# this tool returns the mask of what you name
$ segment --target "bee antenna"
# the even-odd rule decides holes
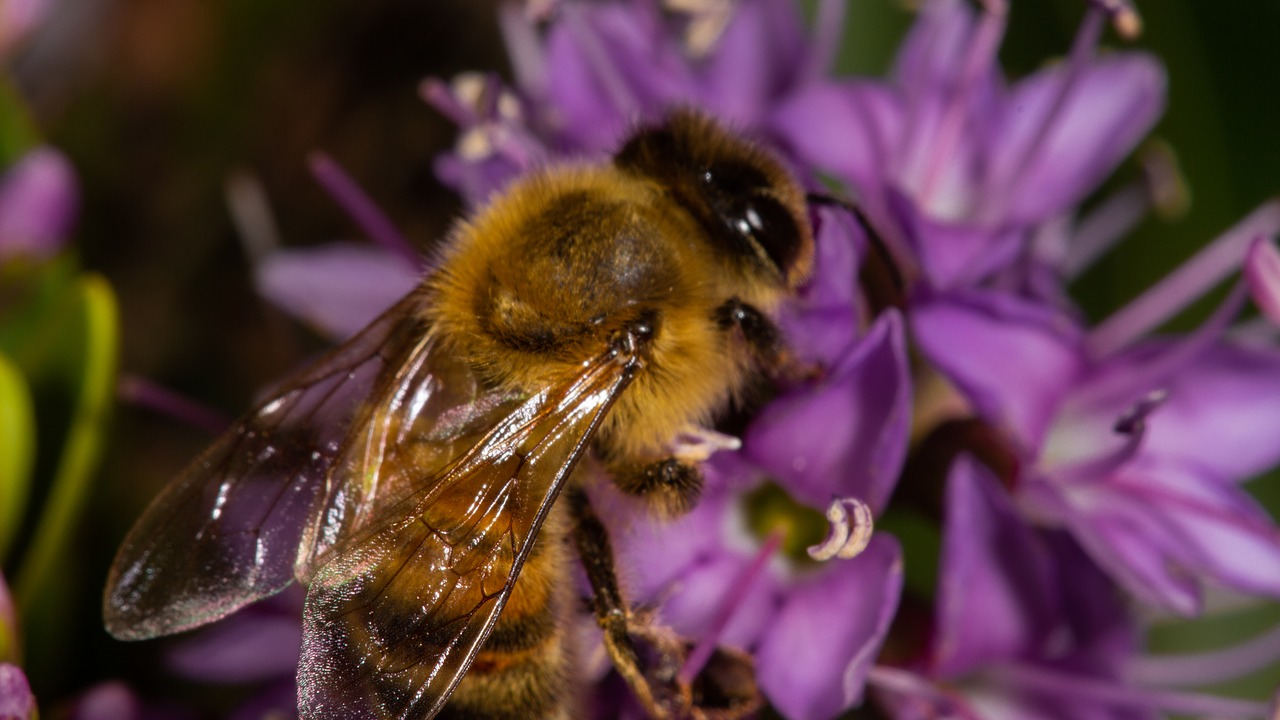
[[[859,205],[852,201],[824,193],[808,192],[805,199],[812,205],[844,209],[861,225],[867,236],[873,252],[869,255],[860,272],[860,279],[868,297],[877,311],[889,307],[905,308],[906,303],[907,283],[900,263],[892,250]]]

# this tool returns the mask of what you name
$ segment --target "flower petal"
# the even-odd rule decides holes
[[[861,702],[866,676],[875,659],[898,605],[902,582],[901,549],[892,536],[877,534],[863,553],[851,560],[834,561],[809,577],[797,581],[769,625],[756,652],[759,686],[779,712],[793,720],[825,720]]]
[[[949,474],[946,495],[946,513],[937,599],[937,625],[932,658],[933,672],[942,677],[960,677],[986,664],[1012,660],[1036,650],[1053,629],[1059,611],[1048,549],[1020,516],[990,471],[965,454],[957,458]]]
[[[332,339],[343,339],[363,328],[397,300],[415,288],[419,282],[419,272],[397,257],[377,247],[344,243],[335,243],[306,249],[281,249],[268,254],[256,267],[256,283],[260,294]]]
[[[36,717],[36,702],[24,674],[21,669],[14,665],[8,663],[0,662],[0,718],[19,720],[31,720]]]
[[[1065,392],[1069,389],[1082,364],[1079,347],[1079,332],[1060,312],[1008,295],[983,290],[941,295],[916,305],[911,318],[914,337],[929,360],[964,392],[979,413],[1022,442],[1025,451],[1036,452]]]
[[[50,147],[39,147],[29,152],[7,170],[0,182],[0,257],[24,255],[42,259],[55,254],[64,244],[74,222],[79,202],[79,191],[74,169],[62,153]]]
[[[1154,57],[1139,53],[1119,53],[1097,60],[1081,72],[1065,103],[1061,106],[1040,146],[1031,148],[1070,75],[1066,66],[1049,68],[1017,84],[1006,99],[1001,119],[989,128],[989,144],[992,149],[989,188],[995,193],[1007,188],[1013,198],[1001,199],[1010,222],[1033,223],[1049,218],[1081,200],[1126,156],[1157,120],[1164,108],[1166,79],[1163,67]]]
[[[804,60],[805,32],[796,3],[783,0],[745,0],[736,4],[732,16],[715,46],[699,79],[700,90],[697,97],[718,116],[739,125],[753,124],[770,112],[775,99],[784,94],[797,79]]]
[[[777,478],[798,499],[814,508],[824,508],[832,497],[858,497],[877,510],[883,509],[892,491],[905,455],[910,416],[910,379],[900,315],[891,310],[883,315],[854,349],[829,370],[830,376],[817,383],[794,390],[766,405],[744,436],[744,455]]]
[[[1020,229],[987,228],[977,225],[941,220],[927,214],[910,199],[899,192],[893,191],[888,195],[890,212],[904,231],[909,242],[914,246],[927,276],[933,288],[943,290],[960,286],[974,285],[994,272],[1008,265],[1022,248],[1025,242],[1025,233]]]

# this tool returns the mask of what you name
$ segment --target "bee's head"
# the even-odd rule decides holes
[[[685,110],[672,113],[664,123],[637,131],[616,154],[613,162],[623,171],[651,178],[663,187],[697,220],[716,247],[752,274],[795,288],[809,275],[814,252],[803,189],[777,159],[758,146],[730,132],[704,115]]]

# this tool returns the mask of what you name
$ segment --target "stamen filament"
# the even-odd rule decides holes
[[[1116,353],[1175,315],[1228,275],[1241,267],[1250,243],[1258,236],[1274,236],[1280,229],[1280,201],[1273,200],[1262,205],[1141,295],[1100,323],[1087,338],[1086,347],[1091,357],[1100,358]]]
[[[540,93],[545,90],[547,77],[544,57],[533,22],[538,19],[536,12],[531,13],[532,6],[527,6],[523,11],[517,3],[505,2],[500,4],[498,16],[500,29],[509,59],[508,66],[512,69],[518,86],[534,93]]]
[[[751,562],[739,575],[725,594],[705,634],[687,657],[677,676],[678,683],[683,686],[689,686],[705,666],[720,643],[720,639],[731,620],[769,560],[781,546],[783,539],[782,531],[776,530],[768,536]]]
[[[1105,13],[1101,8],[1090,6],[1074,39],[1064,77],[1050,107],[1013,168],[998,181],[1002,190],[984,195],[991,203],[982,210],[982,216],[987,219],[999,218],[1004,212],[1004,204],[1015,195],[1012,191],[1041,152],[1051,131],[1057,127],[1057,120],[1073,94],[1101,38]]]
[[[622,116],[629,118],[633,116],[640,105],[610,54],[606,52],[600,43],[600,39],[588,25],[582,11],[571,2],[561,10],[569,28],[586,53],[589,65],[615,110]]]
[[[807,66],[804,70],[804,77],[809,78],[821,77],[832,72],[843,36],[847,6],[847,0],[820,0],[815,18],[813,29],[813,38],[808,58]]]
[[[393,254],[402,258],[415,267],[423,267],[423,260],[385,214],[352,178],[328,155],[320,151],[314,151],[309,158],[309,166],[315,179],[371,240]]]
[[[909,671],[882,665],[875,665],[868,671],[867,682],[884,691],[914,698],[922,698],[934,703],[935,708],[944,709],[946,717],[956,717],[962,720],[983,720],[981,716],[971,708],[960,694]]]
[[[1036,689],[1062,697],[1096,702],[1119,707],[1158,709],[1179,713],[1212,715],[1220,717],[1253,718],[1262,716],[1268,711],[1265,704],[1252,701],[1227,698],[1206,694],[1132,687],[1115,682],[1089,677],[1084,677],[1027,665],[1006,664],[984,673],[992,682],[1024,688]]]
[[[1101,456],[1055,470],[1053,474],[1059,483],[1068,483],[1097,481],[1109,478],[1112,472],[1136,456],[1142,445],[1147,427],[1145,419],[1152,412],[1167,398],[1167,391],[1157,390],[1150,393],[1124,412],[1117,420],[1114,427],[1116,432],[1125,436],[1125,442],[1118,448]]]
[[[248,172],[235,172],[227,180],[224,191],[231,220],[250,260],[255,264],[272,251],[280,246],[279,233],[265,192],[259,179]]]
[[[1143,180],[1131,184],[1107,198],[1096,208],[1078,221],[1063,264],[1064,277],[1068,280],[1075,279],[1126,236],[1153,207],[1163,215],[1178,215],[1187,205],[1187,191],[1172,151],[1165,144],[1153,143],[1140,156],[1143,172]]]
[[[460,101],[451,88],[451,85],[438,78],[428,77],[421,82],[418,87],[419,97],[426,103],[431,106],[458,126],[465,128],[476,122],[477,119],[473,108]]]
[[[1280,624],[1260,635],[1232,647],[1205,652],[1157,656],[1144,656],[1131,659],[1126,665],[1125,676],[1131,682],[1150,685],[1179,686],[1183,685],[1198,686],[1231,680],[1265,668],[1280,658]]]
[[[215,435],[224,431],[231,425],[231,419],[214,409],[159,385],[141,376],[126,374],[118,378],[116,394],[121,401],[149,409],[207,431]]]
[[[1006,25],[1008,8],[1006,0],[983,0],[984,12],[973,32],[968,53],[958,83],[945,111],[930,153],[930,162],[926,167],[924,177],[919,189],[918,204],[923,207],[929,207],[934,193],[945,169],[951,163],[968,119],[969,104],[978,82],[992,65],[1001,42]]]

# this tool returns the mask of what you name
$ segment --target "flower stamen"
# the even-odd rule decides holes
[[[329,155],[321,151],[313,151],[307,161],[313,176],[370,240],[405,260],[415,267],[422,267],[423,259],[388,217],[349,174]]]
[[[121,401],[149,409],[192,426],[205,430],[214,435],[222,434],[231,424],[231,419],[218,411],[203,404],[175,392],[141,376],[125,374],[120,377],[117,383],[116,395]]]
[[[867,504],[855,498],[836,498],[830,504],[826,512],[826,516],[830,524],[827,537],[822,543],[807,548],[808,555],[816,561],[825,562],[833,558],[852,559],[861,553],[867,546],[873,533],[874,525],[871,509]]]
[[[969,116],[970,103],[980,81],[993,65],[1006,27],[1008,8],[1006,0],[983,0],[984,11],[977,26],[972,32],[969,49],[955,90],[949,102],[929,154],[930,159],[919,187],[918,202],[923,207],[928,207],[945,169],[949,166],[958,147]]]
[[[726,628],[768,562],[782,545],[783,535],[782,531],[775,531],[768,536],[750,563],[738,576],[722,599],[706,632],[687,657],[678,674],[677,680],[681,686],[690,686],[714,653]]]
[[[1226,681],[1252,673],[1268,666],[1280,658],[1280,624],[1258,636],[1234,646],[1205,652],[1139,657],[1128,662],[1125,674],[1128,680],[1141,684],[1172,686],[1188,685],[1201,686]]]
[[[1087,349],[1094,358],[1106,357],[1124,348],[1175,315],[1228,275],[1241,267],[1250,244],[1259,236],[1270,237],[1280,231],[1280,201],[1273,200],[1262,205],[1145,292],[1096,326],[1087,338]]]

